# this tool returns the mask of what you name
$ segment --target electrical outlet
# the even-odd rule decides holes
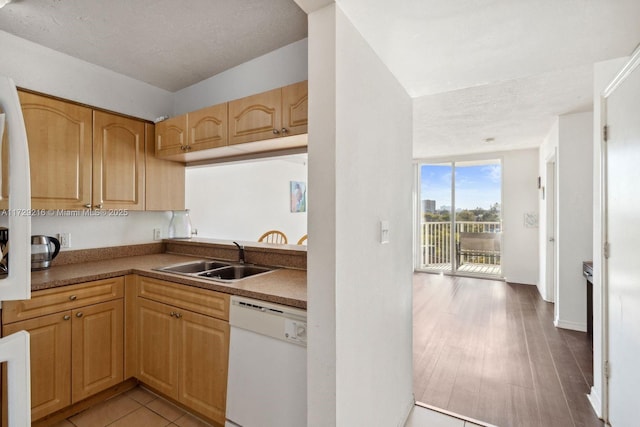
[[[153,240],[157,241],[162,240],[161,231],[161,229],[159,228],[154,228],[153,231]]]
[[[60,247],[63,248],[70,248],[71,246],[71,237],[70,233],[59,233],[58,235],[58,239],[60,243]]]

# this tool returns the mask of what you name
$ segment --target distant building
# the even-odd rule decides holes
[[[434,200],[423,200],[423,212],[426,212],[435,213],[436,209],[436,201]]]

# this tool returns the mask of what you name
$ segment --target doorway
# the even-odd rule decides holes
[[[419,236],[419,255],[417,270],[426,272],[494,277],[501,277],[501,235],[502,177],[501,162],[498,158],[489,160],[459,161],[420,164],[418,168],[419,184],[417,193],[420,207],[418,228]]]
[[[640,380],[640,369],[634,356],[640,353],[640,342],[637,338],[640,331],[640,293],[637,288],[640,275],[640,266],[637,261],[637,244],[640,239],[640,228],[634,225],[635,214],[640,210],[640,199],[636,185],[640,177],[640,124],[638,120],[640,84],[640,49],[638,49],[627,64],[605,91],[603,102],[605,129],[603,156],[604,162],[604,208],[605,248],[601,253],[604,271],[602,289],[603,319],[603,340],[605,347],[605,417],[610,425],[621,426],[637,424],[635,391]]]
[[[545,276],[546,284],[546,300],[553,303],[556,299],[556,244],[555,240],[556,232],[556,225],[555,186],[556,164],[555,154],[546,162],[546,186],[543,190],[543,197],[545,197],[546,221],[546,278]],[[555,318],[557,318],[557,313],[555,313]]]

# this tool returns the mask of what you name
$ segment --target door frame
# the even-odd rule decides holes
[[[546,265],[545,272],[546,290],[545,288],[546,297],[549,302],[553,302],[557,300],[557,275],[558,271],[557,230],[557,223],[558,216],[556,199],[557,165],[557,148],[551,156],[546,160],[546,176],[545,199],[546,223],[547,227],[546,231],[545,242]],[[557,311],[554,315],[554,319],[557,318]],[[550,231],[549,227],[550,223],[552,226]]]
[[[603,92],[600,99],[601,107],[601,115],[600,122],[602,126],[600,135],[601,165],[602,204],[601,208],[602,216],[602,226],[603,246],[593,253],[601,259],[601,289],[600,293],[601,299],[601,342],[602,366],[600,366],[603,378],[602,387],[602,418],[609,426],[610,392],[610,387],[608,375],[608,367],[610,355],[610,340],[611,334],[609,320],[609,265],[608,258],[605,254],[605,249],[608,245],[609,235],[608,176],[608,153],[607,140],[604,132],[608,122],[607,100],[615,91],[640,65],[640,46],[637,46],[630,59],[606,88]]]
[[[414,269],[415,272],[422,272],[438,274],[453,275],[464,277],[466,276],[482,278],[489,278],[495,280],[503,280],[504,274],[504,266],[502,256],[500,265],[501,269],[500,277],[468,274],[462,274],[458,272],[455,257],[452,260],[452,271],[448,272],[435,273],[421,268],[421,242],[420,238],[421,216],[422,215],[420,198],[421,194],[421,175],[420,166],[426,164],[451,164],[452,168],[452,199],[451,203],[452,207],[452,217],[455,218],[455,163],[498,160],[501,168],[500,187],[500,226],[501,230],[500,237],[500,247],[504,249],[504,232],[503,225],[505,208],[504,205],[504,164],[505,166],[504,154],[499,152],[490,152],[468,155],[457,155],[444,157],[422,158],[413,159],[414,169]],[[453,232],[451,245],[455,245],[455,236]],[[452,226],[455,230],[455,221],[453,221]]]

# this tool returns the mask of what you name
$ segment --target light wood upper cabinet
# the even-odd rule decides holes
[[[307,80],[292,85],[229,102],[229,122],[230,129],[229,144],[235,144],[246,143],[300,134],[307,133],[308,97]]]
[[[222,147],[227,145],[228,135],[227,103],[223,103],[192,112],[187,113],[188,135],[188,150],[199,150],[213,148]]]
[[[145,210],[146,125],[144,121],[93,109],[45,96],[19,91],[24,116],[30,154],[32,205],[33,209],[116,209]],[[5,202],[6,179],[2,179],[0,190],[0,209]],[[172,199],[168,204],[171,209],[175,204]],[[153,127],[148,130],[153,134]]]
[[[305,81],[283,87],[282,90],[282,126],[286,131],[284,136],[303,134],[308,133],[308,82]]]
[[[85,107],[38,95],[19,91],[26,128],[30,157],[32,209],[82,209],[91,202],[92,144],[92,110]]]
[[[145,122],[99,111],[94,111],[93,136],[93,208],[140,210],[144,210],[145,148]]]
[[[236,144],[269,139],[280,137],[281,122],[282,122],[281,107],[282,97],[281,88],[274,90],[243,98],[229,102],[229,144]]]
[[[181,153],[186,150],[187,140],[187,116],[186,115],[177,116],[160,122],[155,125],[155,133],[156,139],[155,150],[156,156],[161,157]]]
[[[152,210],[162,211],[171,210],[184,210],[185,206],[185,168],[183,164],[172,161],[161,159],[155,156],[154,133],[154,124],[145,124],[146,147],[145,190],[145,210],[151,211]]]

